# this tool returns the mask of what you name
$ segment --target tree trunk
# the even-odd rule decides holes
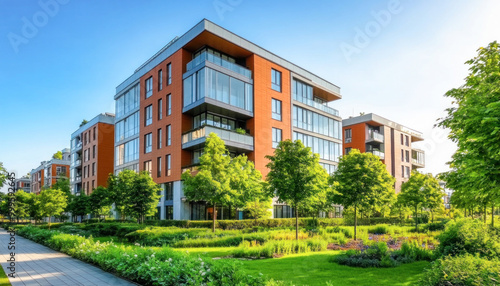
[[[296,240],[298,240],[298,207],[295,207],[296,217]]]
[[[48,217],[48,228],[50,231],[51,221],[51,217]]]
[[[491,224],[492,228],[494,227],[494,203],[492,203],[492,216],[491,214],[492,218]]]
[[[357,205],[354,205],[354,239],[356,242],[357,238]]]
[[[418,208],[416,204],[415,209],[415,218],[416,232],[418,232]]]
[[[216,205],[214,202],[213,207],[213,221],[212,230],[214,234],[215,232],[215,226],[217,213],[215,212],[217,212],[216,209]]]

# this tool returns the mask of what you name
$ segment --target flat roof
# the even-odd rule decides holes
[[[207,31],[225,40],[243,48],[250,52],[277,64],[289,70],[294,73],[304,77],[310,80],[315,84],[338,95],[338,98],[341,98],[340,91],[340,87],[278,56],[243,38],[225,29],[206,19],[205,18],[183,35],[175,38],[171,41],[152,57],[139,67],[135,71],[130,77],[117,86],[115,100],[117,96],[131,85],[135,83],[146,73],[158,65],[177,51],[182,48],[196,37],[205,31]]]
[[[115,116],[113,113],[109,113],[105,112],[107,113],[102,113],[98,115],[89,121],[84,125],[80,127],[74,132],[71,134],[71,138],[73,138],[77,136],[94,125],[98,123],[105,123],[109,124],[114,125],[115,121]]]
[[[396,129],[402,132],[406,133],[419,140],[423,140],[423,134],[420,132],[402,125],[380,116],[372,113],[367,114],[342,120],[343,127],[345,127],[361,123],[373,122]]]

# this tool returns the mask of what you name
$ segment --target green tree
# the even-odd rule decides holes
[[[483,205],[489,204],[492,209],[492,226],[494,222],[493,210],[500,200],[500,149],[500,47],[496,41],[491,43],[485,48],[479,48],[477,56],[466,62],[470,67],[470,72],[462,86],[449,90],[445,96],[453,99],[453,106],[447,109],[447,117],[439,119],[438,126],[450,129],[449,137],[458,147],[450,162],[451,171],[444,175],[448,187],[457,191],[456,187],[469,194],[469,198],[479,199]],[[468,185],[474,187],[467,189],[463,187]],[[459,174],[455,176],[447,176],[452,173]]]
[[[42,216],[48,217],[48,224],[50,230],[51,218],[53,216],[60,215],[65,209],[67,205],[67,198],[63,191],[55,189],[47,189],[40,192],[39,198],[40,208]]]
[[[72,213],[72,216],[76,217],[80,216],[84,216],[91,212],[90,207],[90,197],[84,194],[86,193],[82,192],[81,193],[81,194],[77,196],[73,196],[71,199],[70,203],[68,205],[68,211]]]
[[[62,151],[57,151],[57,152],[53,154],[53,159],[55,159],[62,160],[63,156],[62,155]]]
[[[16,217],[18,222],[20,218],[26,218],[30,216],[29,210],[30,206],[30,203],[32,203],[32,198],[29,193],[26,193],[22,190],[20,190],[15,193],[14,210],[14,214]]]
[[[101,216],[109,214],[111,207],[110,193],[109,193],[108,189],[102,186],[98,186],[98,187],[94,189],[88,198],[88,210],[96,217],[100,220]]]
[[[401,187],[401,193],[397,196],[401,204],[408,206],[414,209],[415,228],[418,232],[418,209],[427,208],[433,209],[438,207],[438,204],[443,204],[442,199],[444,195],[437,179],[432,176],[432,174],[423,174],[415,170],[412,172],[410,177],[407,182],[404,182]]]
[[[2,162],[0,162],[0,188],[2,188],[4,184],[8,177],[8,173],[6,169],[4,167]]]
[[[198,172],[194,175],[188,170],[181,175],[184,182],[184,194],[189,201],[205,201],[213,206],[213,218],[212,231],[215,232],[215,224],[217,215],[216,210],[216,205],[229,205],[233,203],[238,195],[235,190],[231,189],[230,184],[231,159],[223,141],[214,133],[210,133],[206,140],[204,151],[200,159],[200,164],[198,168]]]
[[[310,148],[304,146],[300,140],[293,142],[290,140],[286,140],[279,143],[272,156],[266,156],[270,161],[266,166],[269,170],[267,180],[269,184],[268,191],[270,196],[276,195],[280,201],[284,202],[291,206],[295,209],[296,227],[296,238],[298,241],[298,221],[299,213],[302,209],[307,210],[305,206],[311,199],[329,188],[328,181],[328,175],[324,169],[319,166],[319,156],[312,153]]]
[[[346,208],[353,207],[354,211],[354,239],[357,240],[357,213],[358,209],[368,209],[373,206],[387,204],[395,194],[394,185],[395,179],[388,173],[385,166],[376,155],[369,153],[360,153],[358,149],[353,149],[348,154],[341,157],[337,169],[331,178],[332,182],[337,182],[336,190],[338,193],[331,197],[330,201],[341,204]]]
[[[110,174],[108,178],[108,189],[110,194],[111,204],[114,204],[115,209],[118,211],[122,220],[129,214],[126,213],[127,209],[126,208],[128,199],[127,199],[130,194],[130,191],[133,187],[135,179],[137,176],[137,172],[130,170],[123,170],[117,176]]]
[[[147,171],[143,171],[135,176],[132,188],[126,198],[126,205],[125,209],[126,213],[132,217],[137,219],[139,223],[143,223],[145,221],[145,217],[148,216],[154,215],[157,209],[158,202],[161,196],[158,194],[161,190],[160,186],[154,182],[150,175]]]
[[[245,209],[247,212],[250,218],[257,220],[258,219],[269,218],[272,214],[271,210],[272,208],[272,202],[271,198],[266,200],[257,200],[249,202],[246,203]]]
[[[71,195],[70,181],[69,178],[65,177],[61,178],[58,178],[55,183],[51,186],[52,189],[56,189],[60,190],[68,197],[72,196]]]
[[[81,127],[88,123],[89,122],[85,119],[83,119],[79,127]]]

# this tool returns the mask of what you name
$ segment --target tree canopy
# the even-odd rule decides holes
[[[52,157],[54,158],[52,159],[55,159],[62,160],[63,156],[62,151],[56,151],[58,152],[54,153]]]
[[[161,190],[160,186],[153,181],[150,175],[147,171],[143,171],[137,174],[133,182],[132,187],[129,191],[127,197],[125,209],[126,213],[132,217],[137,219],[141,223],[145,222],[145,217],[154,215],[156,213],[159,200],[161,196],[159,194]]]
[[[272,156],[265,156],[270,161],[266,166],[269,170],[267,177],[269,196],[277,196],[279,200],[286,203],[295,209],[296,225],[296,239],[298,239],[298,224],[299,210],[303,209],[307,210],[307,205],[315,198],[319,199],[324,193],[329,191],[328,179],[328,175],[324,169],[319,164],[319,156],[312,153],[310,148],[304,146],[300,140],[293,141],[289,140],[284,140],[279,143]]]
[[[49,218],[49,230],[50,228],[50,217],[54,216],[59,215],[64,211],[67,205],[67,197],[62,190],[54,189],[47,189],[42,191],[37,199],[39,200],[41,215]]]
[[[500,51],[499,44],[495,41],[484,47],[479,48],[477,56],[465,63],[470,66],[469,73],[462,86],[450,90],[444,95],[453,100],[452,107],[446,109],[447,116],[439,120],[437,126],[450,129],[449,138],[457,144],[457,149],[449,163],[451,170],[441,177],[447,182],[447,186],[468,196],[469,200],[478,200],[485,204],[489,203],[493,209],[499,203],[500,191]],[[494,220],[492,214],[492,225]]]
[[[337,193],[331,198],[331,202],[342,204],[345,208],[354,207],[354,216],[355,220],[354,231],[354,239],[356,239],[357,219],[357,212],[359,208],[368,209],[374,206],[382,206],[392,201],[395,195],[394,185],[395,179],[387,172],[386,167],[377,156],[370,153],[362,153],[356,149],[352,149],[348,154],[341,157],[337,169],[331,177],[331,182],[337,182],[336,189]]]

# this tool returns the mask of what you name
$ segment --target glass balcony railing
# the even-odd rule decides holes
[[[378,150],[369,150],[368,152],[373,154],[377,156],[381,159],[385,159],[385,153],[382,152]]]
[[[412,152],[412,163],[413,165],[422,166],[422,167],[425,166],[425,152],[422,150],[417,149],[413,149]]]
[[[307,105],[325,112],[335,116],[339,116],[339,111],[330,107],[329,108],[326,104],[322,104],[310,99],[304,97],[298,96],[295,94],[294,93],[293,98],[294,100],[298,101]]]
[[[222,140],[232,142],[253,146],[254,145],[252,136],[244,134],[240,134],[232,131],[209,126],[204,126],[204,127],[191,131],[187,133],[182,136],[182,145],[198,139],[206,137],[212,132],[218,135]]]
[[[368,140],[372,140],[384,143],[384,135],[377,132],[372,131],[374,130],[369,130],[368,135]]]
[[[191,70],[191,69],[204,61],[208,61],[215,64],[235,72],[244,76],[251,79],[251,71],[235,63],[230,62],[214,55],[210,53],[204,52],[202,52],[202,53],[187,64],[187,71]]]

